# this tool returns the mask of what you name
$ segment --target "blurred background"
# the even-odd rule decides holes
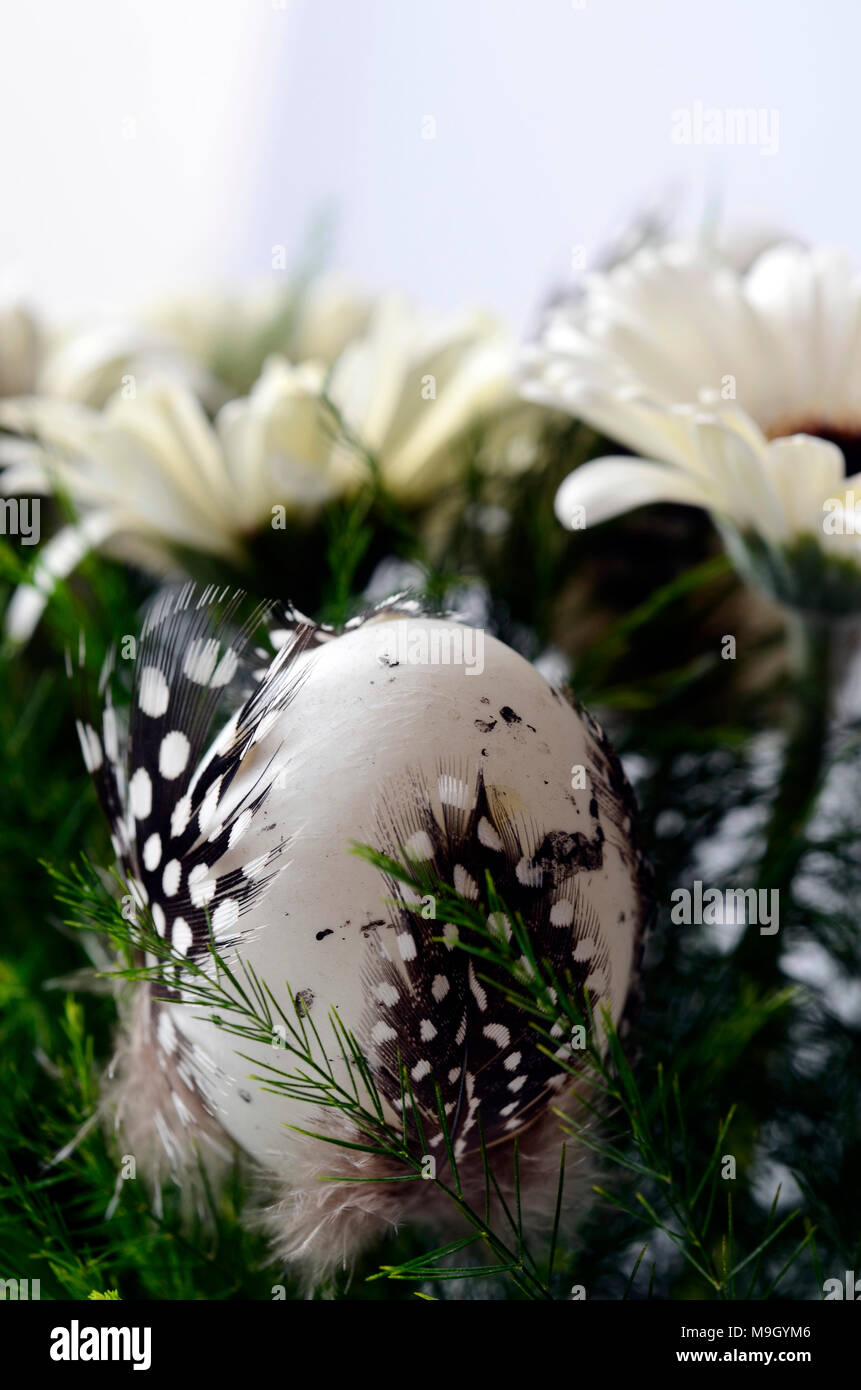
[[[370,286],[402,287],[430,305],[447,308],[473,300],[497,308],[520,330],[547,289],[590,266],[612,234],[645,205],[675,210],[683,228],[711,218],[846,244],[857,254],[856,74],[861,9],[847,0],[811,5],[795,0],[701,0],[695,6],[680,0],[360,0],[88,0],[84,5],[42,0],[5,7],[0,36],[0,137],[5,197],[0,229],[0,275],[55,310],[105,308],[175,286],[272,276],[273,246],[288,270],[311,238],[326,234],[330,261]],[[697,105],[768,113],[768,138],[761,147],[674,142],[674,113]]]

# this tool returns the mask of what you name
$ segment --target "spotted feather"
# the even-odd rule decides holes
[[[111,827],[113,845],[138,904],[148,911],[157,930],[179,955],[201,956],[207,949],[210,928],[221,949],[234,947],[241,933],[241,920],[271,883],[275,864],[290,836],[281,830],[264,853],[224,868],[225,857],[258,825],[268,798],[285,768],[271,756],[248,775],[254,747],[270,724],[286,709],[305,674],[295,663],[314,641],[314,628],[297,621],[277,654],[251,645],[271,619],[271,606],[259,605],[241,623],[236,620],[244,598],[240,591],[197,590],[191,585],[162,592],[146,616],[136,657],[130,709],[125,726],[117,712],[111,689],[112,657],[100,680],[104,702],[100,736],[91,723],[79,722],[80,743]],[[214,744],[211,739],[220,716],[223,727]],[[233,791],[240,768],[243,772],[243,786]]]
[[[366,970],[367,1007],[362,1032],[377,1067],[378,1084],[396,1110],[401,1106],[400,1063],[406,1068],[431,1146],[438,1149],[443,1139],[437,1116],[435,1085],[439,1087],[456,1156],[478,1145],[478,1112],[487,1144],[492,1144],[531,1123],[568,1075],[559,1065],[573,1056],[560,1018],[553,1026],[560,1043],[553,1058],[542,1052],[530,1017],[505,998],[502,987],[512,979],[482,962],[477,972],[473,956],[458,947],[458,927],[429,915],[435,905],[421,902],[409,886],[392,877],[387,884],[395,904],[379,951],[371,950]],[[485,894],[486,873],[490,874],[499,897],[527,926],[534,954],[560,976],[568,972],[584,1003],[588,992],[594,1004],[607,987],[608,952],[600,943],[594,911],[578,892],[577,875],[601,865],[603,832],[596,822],[592,837],[548,831],[508,815],[502,798],[479,776],[469,782],[460,769],[441,764],[436,791],[441,815],[434,815],[432,791],[415,778],[393,792],[380,822],[380,841],[386,853],[404,863],[413,861],[468,900],[478,902]],[[510,921],[488,919],[487,926],[511,939]]]

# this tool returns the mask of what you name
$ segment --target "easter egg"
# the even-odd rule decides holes
[[[284,1222],[289,1226],[298,1205],[288,1195],[337,1164],[320,1133],[345,1134],[344,1112],[326,1107],[321,1089],[296,1081],[309,1070],[294,1046],[301,1033],[336,1087],[350,1087],[350,1063],[333,1015],[362,1052],[385,1125],[402,1126],[405,1113],[433,1163],[474,1160],[482,1144],[495,1150],[537,1129],[572,1083],[570,1023],[560,1017],[543,1048],[532,1017],[505,988],[505,972],[470,953],[463,926],[450,921],[452,901],[473,909],[510,955],[514,975],[539,960],[597,1013],[622,1020],[636,970],[648,911],[648,872],[637,844],[633,797],[617,760],[598,727],[520,655],[486,632],[394,602],[337,633],[292,615],[264,618],[238,626],[235,601],[189,589],[167,592],[147,620],[137,657],[127,740],[117,737],[117,710],[109,702],[100,729],[81,726],[82,746],[111,818],[114,843],[137,903],[164,942],[164,960],[154,983],[139,986],[136,1027],[146,1040],[130,1050],[158,1075],[152,1124],[178,1151],[214,1128],[285,1186]],[[213,946],[237,980],[256,981],[269,992],[271,1033],[242,1036],[242,1008],[208,1007],[193,991],[195,966],[214,980]],[[337,1203],[327,1197],[327,1239],[337,1225]],[[355,852],[359,845],[387,856],[382,864]],[[505,908],[487,913],[489,890]],[[528,934],[527,952],[513,922]]]

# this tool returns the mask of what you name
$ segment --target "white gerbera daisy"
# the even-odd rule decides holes
[[[169,380],[192,391],[212,415],[227,399],[248,394],[268,357],[275,353],[296,364],[310,360],[330,367],[350,340],[364,331],[371,312],[370,301],[341,276],[329,274],[286,282],[279,278],[236,292],[209,291],[167,299],[153,307],[128,308],[105,317],[64,324],[41,321],[16,292],[0,289],[0,397],[27,395],[60,398],[100,408],[118,391],[142,390],[155,381]]]
[[[861,283],[839,252],[783,246],[764,252],[743,277],[697,247],[675,245],[643,252],[591,281],[583,299],[551,310],[539,340],[524,354],[526,396],[563,408],[642,456],[594,459],[571,474],[557,493],[557,515],[569,527],[596,524],[644,503],[667,501],[703,506],[713,513],[738,563],[786,601],[807,607],[846,608],[861,604],[861,474],[854,471],[861,460]]]
[[[193,357],[167,335],[130,317],[62,329],[52,328],[37,372],[34,393],[39,396],[71,401],[101,409],[116,392],[130,393],[145,389],[153,383],[168,380],[193,392],[211,411],[225,399],[223,389],[204,364]]]
[[[210,373],[172,338],[130,318],[80,326],[63,326],[45,323],[18,295],[0,295],[0,399],[31,395],[60,398],[100,408],[121,387],[141,387],[154,378],[168,377],[187,386],[207,402],[220,403],[223,393]]]
[[[6,627],[13,640],[26,641],[57,581],[70,573],[89,550],[97,548],[160,574],[176,568],[175,551],[186,549],[240,562],[247,536],[273,522],[273,505],[286,505],[293,514],[308,514],[344,486],[344,464],[332,457],[322,418],[323,367],[274,361],[247,398],[226,404],[211,423],[194,393],[170,382],[152,383],[128,398],[117,392],[103,411],[60,399],[26,398],[0,402],[0,426],[19,436],[3,440],[3,491],[10,494],[46,494],[57,492],[70,499],[79,514],[79,524],[62,529],[41,550],[32,585],[19,587],[7,610]]]
[[[183,296],[174,296],[154,306],[146,316],[148,323],[214,377],[230,397],[247,394],[263,369],[266,359],[275,354],[295,364],[311,360],[330,367],[349,343],[365,331],[372,311],[372,301],[341,274],[329,272],[306,279],[299,277],[286,283],[279,278],[236,290],[210,290]]]
[[[406,505],[420,504],[436,496],[462,467],[471,432],[493,430],[501,467],[522,466],[525,436],[544,419],[544,412],[520,402],[513,387],[511,343],[501,327],[478,313],[440,321],[421,316],[396,297],[379,300],[363,335],[348,344],[328,372],[322,361],[292,365],[284,357],[272,357],[248,396],[224,404],[211,424],[194,392],[172,382],[150,382],[130,393],[120,390],[102,411],[55,399],[29,398],[0,402],[0,427],[12,433],[0,441],[0,462],[7,464],[0,485],[5,493],[42,494],[58,491],[75,505],[82,524],[59,534],[42,550],[34,585],[14,596],[6,626],[18,641],[29,635],[52,588],[94,545],[160,573],[175,566],[174,553],[180,548],[241,560],[248,537],[290,514],[310,516],[329,499],[352,492],[375,471],[386,489]]]
[[[351,342],[335,363],[327,382],[327,394],[348,435],[373,457],[386,488],[406,505],[427,502],[455,478],[463,463],[463,446],[470,433],[490,426],[518,403],[513,380],[513,347],[506,331],[497,321],[478,311],[442,318],[420,314],[399,296],[384,296],[376,306],[365,335]]]

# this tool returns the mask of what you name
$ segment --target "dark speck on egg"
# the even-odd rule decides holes
[[[363,937],[367,938],[371,931],[378,927],[384,927],[387,925],[384,919],[377,918],[369,921],[361,925],[360,929]]]
[[[314,992],[308,987],[297,992],[295,999],[296,1010],[299,1017],[304,1017],[308,1015],[314,1000]]]
[[[510,706],[505,706],[500,709],[499,713],[508,725],[522,722],[521,718]]]

